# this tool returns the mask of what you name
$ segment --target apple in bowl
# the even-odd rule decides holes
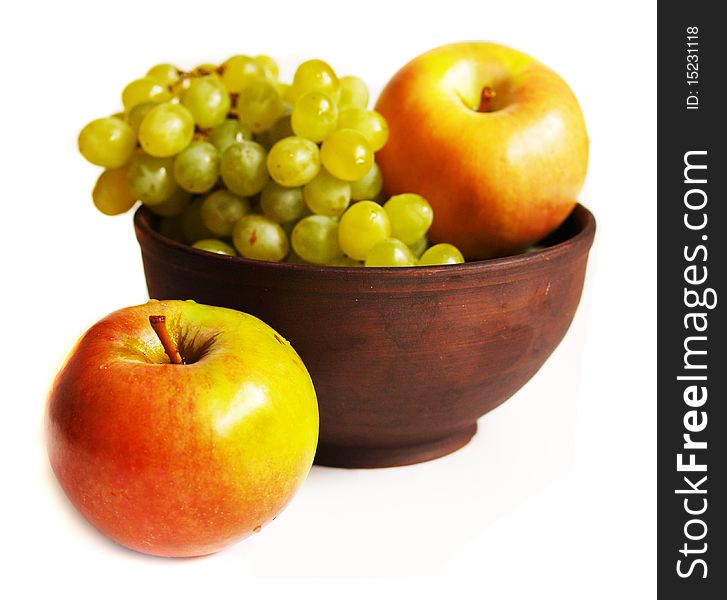
[[[584,119],[577,99],[565,81],[551,69],[522,52],[493,43],[465,42],[440,47],[418,56],[396,73],[381,93],[375,109],[385,117],[389,127],[389,140],[376,157],[383,174],[385,195],[416,192],[427,198],[434,210],[434,220],[429,235],[433,242],[449,242],[457,246],[468,259],[482,259],[514,254],[539,241],[561,225],[574,208],[585,177],[588,159],[588,139]]]
[[[259,319],[238,311],[182,301],[153,301],[112,313],[90,328],[76,344],[55,380],[47,405],[46,428],[48,452],[52,468],[73,505],[101,532],[126,547],[152,555],[180,557],[206,555],[258,531],[285,507],[308,474],[314,457],[318,433],[318,412],[315,392],[307,369],[289,343]]]

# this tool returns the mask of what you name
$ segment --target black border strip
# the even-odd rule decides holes
[[[725,35],[717,12],[718,2],[661,3],[658,16],[658,461],[658,597],[700,599],[727,598],[727,565],[725,525],[727,467],[724,448],[727,437],[725,378],[727,366],[724,309],[727,304],[725,224],[727,161],[725,155],[727,120],[724,116],[727,99],[718,89],[725,86]]]

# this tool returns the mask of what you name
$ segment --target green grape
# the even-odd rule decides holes
[[[178,80],[180,76],[180,71],[174,65],[168,64],[158,64],[149,69],[146,76],[156,80],[166,85],[170,85]]]
[[[195,122],[200,128],[205,129],[216,127],[225,121],[231,106],[230,95],[222,82],[214,76],[207,76],[192,81],[189,88],[183,92],[181,101],[191,114]]]
[[[337,95],[339,84],[338,78],[333,70],[328,64],[321,60],[314,59],[301,63],[298,67],[295,73],[289,96],[293,103],[302,95],[309,92],[321,92],[334,98]]]
[[[327,95],[320,92],[310,92],[300,96],[296,102],[291,117],[291,126],[296,135],[310,140],[314,142],[321,142],[337,129],[338,109],[334,100]]]
[[[81,130],[78,140],[79,151],[84,158],[93,164],[107,168],[118,168],[129,162],[136,146],[136,137],[131,125],[116,117],[108,117],[93,120]]]
[[[277,119],[270,130],[269,134],[269,139],[271,146],[284,138],[296,135],[293,131],[291,121],[291,114],[285,114]]]
[[[348,129],[339,129],[324,140],[320,150],[320,160],[324,167],[332,174],[340,179],[348,181],[354,181],[366,175],[374,163],[374,154],[369,144],[362,134],[354,130]]]
[[[335,177],[329,173],[325,169],[321,169],[318,175],[303,187],[305,201],[307,205],[313,213],[321,215],[332,216],[339,216],[343,214],[350,203],[351,197],[351,188],[349,183]]]
[[[333,259],[327,263],[328,266],[349,267],[360,267],[364,266],[362,262],[353,259],[345,255],[341,255]]]
[[[297,221],[292,221],[285,223],[279,223],[289,239],[295,226],[297,223]],[[307,216],[311,214],[306,208],[306,213],[302,216]]]
[[[159,225],[158,231],[162,236],[181,243],[185,243],[186,241],[182,226],[182,215],[174,215],[176,216],[162,218]]]
[[[295,136],[291,126],[291,116],[289,111],[289,107],[285,104],[283,115],[277,119],[270,129],[255,135],[256,141],[265,147],[269,151],[275,143],[286,137]]]
[[[188,109],[180,105],[166,102],[158,105],[149,111],[141,123],[138,134],[141,146],[148,154],[158,157],[167,157],[172,156],[180,152],[190,144],[194,135],[194,120]]]
[[[272,146],[270,139],[270,130],[265,130],[267,131],[260,132],[253,135],[253,140],[260,145],[268,152]]]
[[[201,217],[206,227],[213,233],[218,236],[227,237],[231,236],[235,225],[238,220],[250,212],[250,203],[248,199],[244,197],[238,196],[227,190],[217,190],[204,198],[201,207]]]
[[[276,88],[283,99],[286,103],[286,105],[290,105],[294,104],[294,100],[292,97],[292,85],[288,83],[278,81],[275,82]]]
[[[284,261],[285,263],[296,264],[302,264],[308,265],[312,264],[306,261],[296,254],[292,247],[289,252]]]
[[[369,111],[359,108],[347,108],[346,110],[342,110],[339,115],[338,124],[338,129],[352,129],[357,131],[365,137],[374,152],[380,150],[385,144],[389,136],[388,126],[383,116],[375,111]]]
[[[149,205],[148,208],[155,214],[165,217],[171,217],[179,215],[187,208],[191,200],[191,194],[185,190],[178,187],[172,194],[170,198],[159,204]]]
[[[206,140],[211,143],[222,153],[233,143],[242,142],[247,140],[251,141],[253,138],[252,132],[248,126],[241,123],[236,119],[227,119],[212,130]]]
[[[219,176],[221,159],[218,150],[211,144],[207,142],[194,142],[177,155],[174,162],[174,173],[177,183],[185,190],[195,193],[203,193],[209,191],[215,184]]]
[[[459,264],[465,262],[462,253],[453,245],[445,243],[441,243],[432,246],[424,252],[418,262],[419,266],[441,265],[448,264]]]
[[[270,129],[276,121],[284,113],[284,103],[277,90],[270,82],[261,79],[252,82],[239,93],[236,104],[239,120],[250,127],[254,134]]]
[[[416,262],[416,258],[406,244],[399,240],[394,238],[388,238],[377,243],[368,253],[365,260],[365,267],[404,267],[415,266]]]
[[[133,81],[126,86],[122,93],[122,101],[124,108],[127,113],[135,106],[140,103],[150,101],[165,102],[171,99],[171,95],[166,84],[158,79],[150,77],[145,77]]]
[[[133,207],[136,202],[136,198],[131,194],[128,184],[128,175],[129,165],[115,169],[107,169],[98,178],[92,193],[92,198],[95,206],[102,213],[109,216],[118,215],[126,212]]]
[[[428,247],[428,239],[426,236],[422,236],[422,237],[412,244],[408,244],[409,248],[417,259],[421,257],[423,253]]]
[[[222,80],[230,93],[239,93],[254,81],[265,78],[266,74],[264,66],[251,57],[242,55],[237,55],[228,59],[222,66]]]
[[[302,187],[288,187],[282,186],[273,180],[269,180],[265,185],[262,191],[260,202],[260,206],[264,215],[276,222],[281,224],[295,222],[306,214],[306,204],[304,198]]]
[[[184,242],[191,244],[203,239],[215,238],[215,235],[205,225],[201,215],[201,210],[203,199],[198,197],[191,202],[183,212],[181,216],[181,228]]]
[[[383,178],[380,169],[375,161],[368,173],[361,178],[354,181],[350,182],[351,192],[351,196],[353,200],[373,200],[380,194],[383,186]]]
[[[128,182],[131,193],[137,199],[147,205],[160,204],[171,198],[177,187],[173,174],[173,158],[157,158],[140,152],[132,161],[129,169]]]
[[[355,260],[365,260],[368,253],[377,243],[388,238],[391,232],[391,228],[388,216],[382,207],[374,202],[367,200],[352,204],[340,219],[338,233],[340,246],[344,253]]]
[[[127,121],[134,131],[137,136],[141,123],[150,110],[159,104],[159,102],[153,101],[147,101],[136,105],[130,110],[127,117]]]
[[[195,242],[191,247],[213,253],[231,256],[236,256],[237,254],[234,248],[225,242],[217,239],[205,239]]]
[[[258,64],[262,66],[266,77],[271,80],[277,80],[279,75],[279,68],[275,60],[271,57],[267,55],[255,55],[254,59]]]
[[[346,76],[339,79],[339,95],[338,104],[341,109],[354,107],[357,108],[366,109],[368,105],[369,95],[368,89],[366,83],[360,78],[353,76]]]
[[[384,204],[384,208],[389,218],[391,225],[391,235],[407,244],[413,244],[420,238],[426,234],[433,221],[433,211],[430,205],[422,196],[412,193],[406,193],[393,196]]]
[[[223,180],[227,188],[236,194],[243,196],[252,196],[260,192],[268,180],[268,173],[266,167],[266,153],[264,148],[259,144],[249,141],[244,141],[230,145],[225,151],[222,156],[220,171]]]
[[[336,219],[321,215],[311,215],[300,220],[293,229],[291,237],[291,243],[294,250],[302,259],[313,264],[326,264],[342,254],[338,241],[338,223]]]
[[[296,187],[304,185],[313,179],[318,173],[320,169],[320,160],[318,146],[309,140],[296,136],[292,136],[283,139],[274,144],[268,155],[267,167],[271,177],[278,183],[285,186]]]
[[[289,246],[288,238],[280,225],[262,215],[249,214],[238,220],[233,232],[233,241],[238,253],[247,258],[280,262],[288,255]]]

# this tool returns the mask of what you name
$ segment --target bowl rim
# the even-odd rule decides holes
[[[369,277],[373,275],[387,276],[388,274],[402,276],[408,273],[427,274],[439,273],[456,274],[476,270],[497,270],[551,260],[580,246],[584,246],[587,252],[595,238],[596,222],[594,215],[583,204],[577,203],[558,229],[575,216],[584,222],[576,234],[554,244],[528,252],[496,258],[468,261],[458,264],[399,267],[381,267],[341,266],[278,262],[250,259],[240,256],[232,256],[201,250],[162,235],[151,226],[151,220],[161,218],[141,203],[135,211],[133,221],[139,242],[143,236],[147,236],[171,250],[187,253],[202,259],[250,266],[285,272],[316,273],[336,273],[354,276],[355,273],[362,273]]]

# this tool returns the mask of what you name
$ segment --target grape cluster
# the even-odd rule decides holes
[[[356,76],[339,77],[322,59],[300,63],[290,84],[279,81],[277,64],[271,57],[235,55],[220,65],[202,65],[187,73],[170,64],[155,65],[143,77],[128,84],[122,92],[123,113],[94,120],[81,130],[78,142],[80,152],[88,161],[105,169],[96,182],[92,195],[95,206],[107,216],[127,212],[139,201],[161,217],[159,232],[167,237],[207,251],[255,259],[339,266],[407,266],[462,263],[462,253],[447,243],[428,247],[426,235],[433,219],[433,209],[423,197],[410,192],[381,201],[382,177],[374,155],[388,140],[388,126],[381,114],[369,109],[366,83]]]

